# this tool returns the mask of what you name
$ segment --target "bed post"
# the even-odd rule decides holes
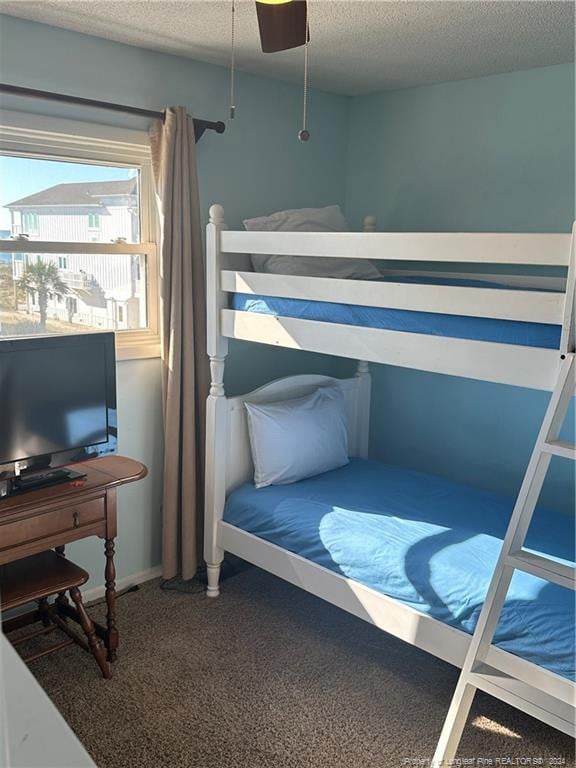
[[[361,458],[368,458],[369,444],[370,418],[371,390],[371,378],[368,362],[359,360],[355,376],[359,379],[359,387],[357,401],[358,406],[357,413],[357,442],[355,455]]]
[[[566,286],[566,296],[560,347],[560,352],[564,355],[575,352],[575,306],[576,300],[575,296],[576,290],[576,222],[574,222],[572,229],[571,246],[569,263]]]
[[[217,526],[222,517],[225,499],[225,487],[227,444],[227,406],[223,381],[228,342],[220,333],[221,310],[225,304],[225,295],[220,288],[221,255],[220,246],[220,232],[225,229],[224,210],[219,204],[210,207],[210,219],[207,227],[206,246],[207,261],[206,265],[207,285],[207,350],[210,360],[211,387],[207,401],[206,424],[205,528],[204,539],[204,553],[207,570],[207,597],[213,598],[219,596],[219,581],[221,565],[224,553],[217,543]]]

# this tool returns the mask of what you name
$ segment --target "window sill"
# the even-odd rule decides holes
[[[128,332],[120,332],[116,334],[116,357],[117,361],[142,359],[159,358],[161,353],[160,348],[160,339],[158,335],[150,332],[136,332],[132,333]]]

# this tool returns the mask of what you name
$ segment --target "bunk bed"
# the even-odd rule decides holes
[[[529,523],[551,456],[574,458],[574,448],[557,439],[567,401],[567,383],[574,375],[574,308],[575,274],[574,234],[376,233],[373,217],[366,218],[364,233],[227,232],[222,207],[214,205],[207,230],[207,319],[211,380],[207,409],[205,540],[209,598],[219,595],[219,572],[226,550],[461,668],[465,662],[504,539],[515,501],[439,478],[369,462],[370,384],[369,361],[553,392],[540,447],[547,457],[528,481]],[[574,733],[574,647],[567,617],[574,606],[561,587],[573,585],[573,535],[560,533],[562,519],[546,511],[543,525],[535,525],[526,545],[559,558],[561,577],[545,591],[541,580],[548,572],[535,554],[513,582],[492,643],[489,639],[482,661],[492,670],[505,670],[511,686],[494,687],[489,691],[567,733]],[[336,380],[346,402],[350,464],[338,470],[285,486],[256,489],[244,403],[267,403],[297,398]],[[227,399],[222,382],[229,338],[324,353],[359,360],[356,374],[352,379],[334,380],[319,376],[296,376],[273,382],[247,395]],[[249,267],[249,254],[368,259],[385,262],[382,281],[255,273]],[[429,565],[433,558],[442,577],[432,583]],[[560,270],[561,276],[538,272],[542,267]],[[368,545],[362,538],[369,523]],[[370,549],[370,536],[379,546]]]

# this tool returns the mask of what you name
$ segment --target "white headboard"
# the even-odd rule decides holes
[[[370,401],[370,377],[366,367],[359,369],[359,373],[356,377],[348,379],[336,379],[319,375],[300,375],[276,380],[248,394],[226,399],[226,424],[227,440],[225,470],[225,495],[253,477],[253,468],[244,402],[263,403],[297,398],[310,393],[318,387],[332,383],[338,384],[343,391],[347,412],[349,451],[351,456],[366,457],[368,452]]]

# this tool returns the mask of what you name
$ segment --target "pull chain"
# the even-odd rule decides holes
[[[231,54],[230,77],[230,100],[229,113],[230,119],[234,119],[236,106],[235,105],[235,9],[235,0],[232,1],[231,39]]]
[[[307,112],[308,90],[308,61],[309,39],[309,30],[307,27],[307,33],[306,42],[304,48],[304,77],[303,100],[303,112],[302,129],[298,132],[298,137],[301,142],[305,142],[309,140],[310,136],[310,132],[307,129]]]

